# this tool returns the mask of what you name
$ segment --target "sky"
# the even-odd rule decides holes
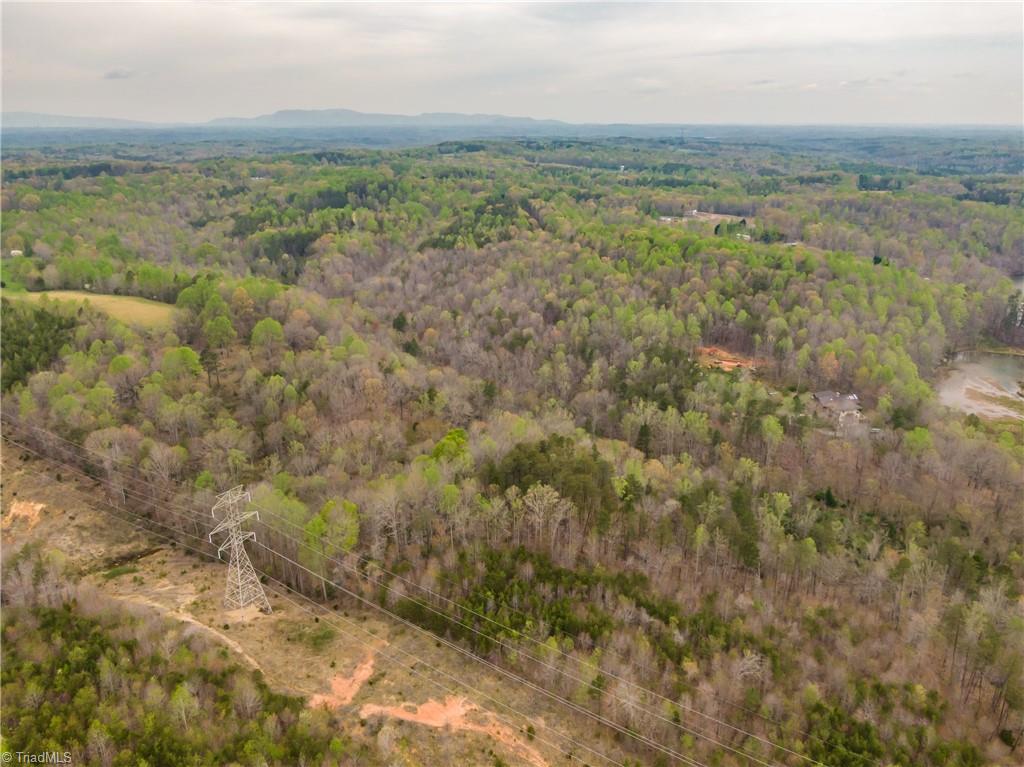
[[[571,122],[805,124],[1021,124],[1024,111],[1024,3],[543,3],[73,3],[5,1],[2,6],[2,110],[171,122],[197,122],[219,117],[246,117],[287,109],[347,108],[367,112],[411,114],[452,111],[552,118]]]

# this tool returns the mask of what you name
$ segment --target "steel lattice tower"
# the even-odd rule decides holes
[[[218,558],[227,549],[229,553],[225,598],[225,605],[230,609],[241,608],[255,603],[264,613],[271,613],[271,606],[247,553],[244,547],[244,540],[255,539],[255,532],[244,532],[241,528],[242,522],[253,516],[259,517],[257,512],[246,510],[251,498],[249,492],[240,485],[218,495],[211,512],[215,519],[218,510],[224,509],[224,516],[210,533],[209,538],[212,544],[214,534],[227,531],[227,538],[218,549]]]

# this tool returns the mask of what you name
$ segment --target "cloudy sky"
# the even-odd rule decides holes
[[[201,121],[220,116],[252,116],[287,108],[334,108],[411,114],[429,111],[487,112],[584,122],[857,123],[1021,124],[1023,107],[1024,7],[1023,3],[673,3],[645,4],[457,3],[336,4],[290,3],[77,3],[7,2],[2,5],[3,110],[162,121]]]

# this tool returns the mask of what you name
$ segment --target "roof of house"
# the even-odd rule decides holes
[[[860,409],[860,405],[858,396],[852,393],[844,394],[832,391],[820,391],[813,394],[814,399],[824,407],[838,411],[851,411]]]

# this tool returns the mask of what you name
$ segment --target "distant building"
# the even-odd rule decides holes
[[[853,393],[842,393],[834,391],[821,391],[813,393],[813,401],[818,414],[831,420],[836,424],[838,430],[849,430],[860,424],[862,413],[862,407],[858,396]]]

